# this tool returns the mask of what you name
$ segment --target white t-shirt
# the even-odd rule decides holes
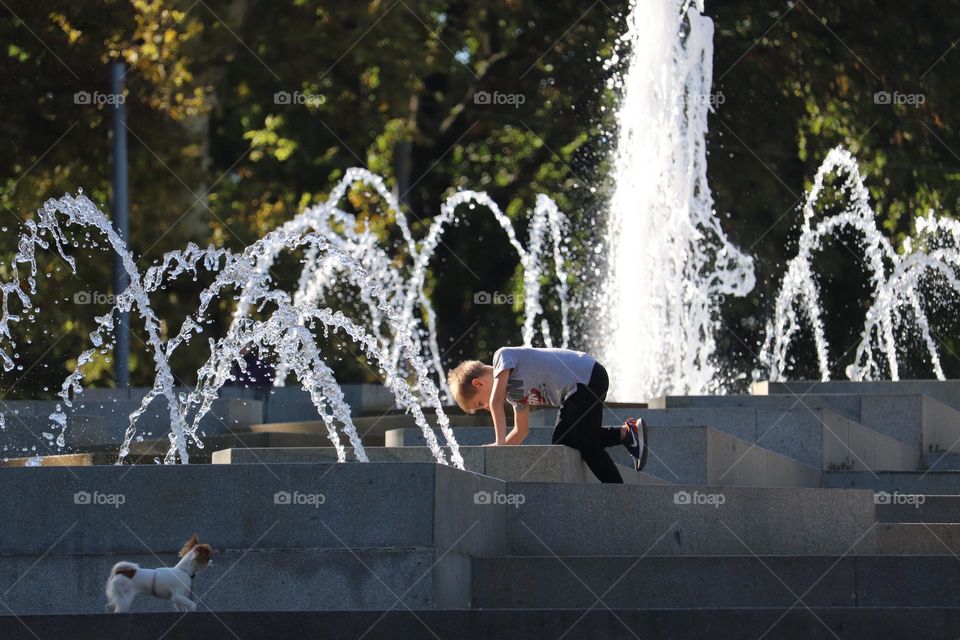
[[[578,383],[588,384],[596,359],[585,353],[566,349],[519,347],[504,347],[496,351],[493,359],[494,377],[504,370],[512,369],[509,377],[506,398],[511,405],[518,408],[529,406],[560,406],[564,400],[576,390]]]

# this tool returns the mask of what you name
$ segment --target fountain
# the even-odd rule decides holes
[[[453,466],[464,465],[442,404],[450,401],[437,340],[436,315],[424,288],[427,270],[447,226],[478,207],[489,210],[504,231],[523,268],[524,345],[587,346],[611,371],[611,400],[632,401],[668,394],[722,392],[715,352],[720,302],[725,295],[744,296],[755,284],[752,259],[729,242],[716,215],[706,173],[707,118],[717,101],[711,92],[713,26],[700,1],[672,0],[658,3],[634,3],[619,47],[631,55],[625,72],[609,81],[623,96],[617,117],[616,182],[606,227],[606,272],[592,311],[601,317],[580,340],[570,334],[565,218],[550,197],[539,195],[529,219],[526,246],[518,238],[512,222],[486,193],[460,190],[445,200],[423,238],[414,239],[402,207],[380,177],[362,168],[349,169],[323,202],[310,207],[240,252],[194,246],[166,254],[143,274],[104,214],[83,194],[48,200],[20,237],[9,282],[0,283],[2,302],[0,360],[7,371],[17,366],[11,327],[32,311],[30,296],[37,292],[37,250],[53,250],[75,273],[76,264],[66,247],[84,243],[108,249],[119,255],[131,282],[89,335],[93,346],[79,355],[75,371],[64,380],[46,439],[63,450],[69,410],[82,390],[84,364],[112,348],[114,311],[135,311],[141,317],[154,364],[153,385],[131,416],[117,462],[122,464],[137,433],[137,423],[151,402],[162,397],[169,410],[170,445],[163,462],[189,462],[188,444],[203,447],[199,425],[237,366],[243,369],[247,352],[277,362],[273,385],[284,386],[291,375],[309,393],[341,462],[348,458],[343,433],[359,462],[367,458],[344,395],[324,357],[317,331],[348,335],[379,368],[398,405],[412,415],[437,461],[447,463],[446,455],[422,410],[433,408]],[[897,333],[910,326],[920,334],[936,378],[945,376],[917,284],[933,273],[958,292],[960,224],[928,215],[917,220],[916,233],[898,252],[878,230],[855,159],[843,149],[834,149],[825,160],[806,199],[798,254],[790,261],[767,330],[755,375],[781,381],[790,373],[789,350],[806,322],[811,327],[821,379],[830,378],[829,359],[812,259],[826,238],[842,227],[860,232],[874,295],[853,364],[846,369],[849,379],[899,378]],[[209,354],[190,393],[176,394],[170,358],[212,324],[211,309],[230,294],[237,300],[226,335],[208,340]],[[201,269],[213,275],[215,281],[199,294],[199,307],[165,340],[149,296],[182,276],[196,276]],[[367,225],[339,205],[351,188],[362,188],[392,213],[402,238],[399,249],[385,247]],[[841,175],[849,209],[816,222],[816,206],[830,175]],[[366,314],[353,320],[322,305],[333,284],[349,283]],[[295,292],[278,287],[270,271],[284,252],[304,257]],[[561,320],[556,332],[545,317],[542,282],[551,277]],[[20,265],[28,266],[22,283]]]
[[[539,197],[530,222],[528,248],[519,242],[511,222],[487,194],[464,190],[448,198],[419,247],[412,237],[401,209],[379,177],[363,169],[350,169],[332,191],[326,202],[308,209],[237,254],[224,249],[189,247],[165,254],[159,262],[141,275],[132,256],[103,213],[82,194],[47,201],[20,239],[10,282],[2,283],[3,303],[0,333],[10,339],[11,325],[22,319],[10,310],[14,294],[23,310],[29,313],[37,284],[36,250],[54,248],[72,271],[77,265],[65,248],[76,241],[67,229],[78,225],[94,247],[88,228],[106,237],[109,247],[121,257],[132,284],[116,298],[113,310],[97,318],[97,329],[89,335],[93,346],[79,355],[75,371],[66,378],[59,393],[62,403],[50,417],[56,432],[43,434],[61,450],[66,446],[67,411],[82,391],[83,367],[97,352],[112,348],[114,310],[136,310],[144,321],[155,366],[155,382],[131,417],[118,458],[119,465],[129,453],[139,417],[156,398],[165,397],[171,425],[166,463],[189,462],[188,442],[203,447],[197,428],[224,384],[233,379],[233,366],[246,367],[244,354],[252,349],[262,358],[275,357],[280,364],[274,384],[282,386],[291,371],[316,405],[340,461],[347,459],[337,428],[344,430],[359,462],[367,459],[341,390],[324,360],[314,329],[321,326],[325,337],[332,330],[346,333],[381,369],[398,405],[413,415],[437,461],[448,462],[424,414],[421,402],[434,409],[454,466],[464,466],[439,395],[446,385],[440,361],[433,310],[423,291],[426,270],[446,225],[455,222],[461,205],[473,211],[478,205],[491,211],[504,229],[523,266],[526,309],[523,337],[526,345],[534,341],[537,319],[544,314],[540,301],[545,236],[550,232],[561,316],[563,345],[569,340],[567,292],[563,238],[564,216],[547,196]],[[354,215],[336,208],[349,187],[361,184],[369,186],[392,208],[404,238],[411,275],[404,275],[368,227],[361,230]],[[228,289],[235,291],[238,302],[226,336],[209,341],[210,356],[198,372],[196,388],[188,394],[175,395],[170,359],[175,351],[205,329],[213,301],[226,297]],[[200,293],[198,311],[184,319],[177,334],[164,342],[148,296],[186,273],[195,276],[200,268],[217,275],[213,283]],[[325,290],[338,280],[351,282],[370,314],[360,323],[321,305]],[[283,251],[304,251],[304,268],[294,295],[272,285],[271,265]],[[15,368],[15,348],[0,350],[0,356],[7,371]],[[541,337],[546,344],[552,343],[549,323],[541,317]],[[17,264],[29,264],[24,292]],[[252,312],[273,309],[266,321],[252,318]],[[426,331],[421,331],[418,310],[427,318]]]
[[[715,214],[706,174],[706,147],[707,117],[711,104],[713,22],[702,14],[702,1],[695,5],[689,0],[672,0],[668,2],[638,2],[633,5],[620,46],[629,49],[630,61],[625,73],[613,77],[610,84],[622,94],[617,120],[619,138],[614,158],[616,187],[610,203],[606,234],[607,268],[597,306],[602,320],[589,338],[592,349],[611,372],[610,398],[621,401],[646,399],[667,393],[700,393],[717,390],[714,357],[718,299],[724,295],[744,296],[754,287],[753,261],[728,241]]]
[[[815,252],[822,248],[822,242],[844,228],[855,231],[861,240],[864,256],[863,262],[873,289],[871,306],[867,311],[853,363],[845,369],[849,380],[900,379],[897,334],[916,330],[926,350],[932,374],[939,380],[945,379],[938,350],[919,291],[926,277],[939,277],[952,291],[960,291],[957,271],[960,266],[960,225],[955,220],[935,217],[932,211],[916,219],[914,236],[907,238],[898,252],[876,226],[875,215],[869,204],[869,195],[854,158],[844,148],[835,148],[830,152],[818,171],[803,206],[803,219],[797,255],[791,259],[775,304],[774,316],[767,326],[766,336],[760,359],[772,382],[785,379],[789,366],[788,351],[805,319],[812,332],[821,380],[830,380],[829,346],[824,334],[819,289],[812,264]],[[825,188],[825,182],[833,173],[841,180],[840,188],[848,203],[846,210],[816,222],[816,205]]]
[[[678,1],[633,4],[620,45],[631,52],[626,72],[612,77],[611,84],[622,96],[617,119],[619,138],[614,158],[616,186],[609,207],[605,246],[608,259],[597,311],[604,319],[589,338],[591,346],[611,371],[611,399],[619,400],[645,399],[667,394],[696,394],[725,391],[717,377],[714,334],[719,322],[718,304],[724,295],[745,296],[755,285],[752,260],[728,241],[715,214],[706,175],[707,115],[719,101],[711,92],[713,24],[703,13],[702,2]],[[930,212],[917,219],[915,236],[897,251],[879,231],[855,159],[841,147],[826,156],[805,199],[798,253],[789,263],[767,329],[754,378],[785,379],[789,369],[788,351],[806,321],[812,332],[821,379],[830,379],[828,344],[824,332],[818,288],[812,262],[824,239],[846,227],[862,236],[867,271],[873,291],[853,363],[845,370],[850,380],[899,379],[897,333],[914,329],[925,347],[933,376],[944,380],[938,349],[917,287],[923,278],[939,276],[952,291],[960,291],[957,275],[960,226],[954,220],[938,219]],[[840,175],[849,205],[846,211],[815,221],[816,204],[831,173]],[[608,66],[620,62],[616,55]]]

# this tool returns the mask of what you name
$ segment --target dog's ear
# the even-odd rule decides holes
[[[182,557],[186,555],[191,549],[199,543],[198,535],[195,533],[184,545],[180,551],[178,556]]]
[[[197,563],[201,565],[204,565],[208,563],[213,553],[212,547],[208,544],[199,544],[195,546],[194,554],[194,558]]]

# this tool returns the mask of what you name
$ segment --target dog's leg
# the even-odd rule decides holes
[[[114,613],[128,613],[136,594],[133,591],[118,594],[117,601],[114,606]]]
[[[178,610],[185,611],[196,611],[196,604],[188,598],[179,594],[171,596],[171,599]]]

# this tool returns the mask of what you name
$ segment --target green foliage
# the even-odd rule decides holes
[[[325,195],[348,166],[367,166],[399,191],[397,167],[408,166],[410,177],[402,197],[415,234],[422,237],[444,198],[458,188],[487,189],[524,232],[537,192],[551,192],[576,218],[585,182],[600,176],[603,153],[589,147],[592,135],[608,124],[598,106],[613,99],[600,91],[598,51],[609,50],[621,27],[612,13],[626,3],[609,3],[586,12],[579,3],[485,2],[293,2],[150,0],[101,0],[95,3],[13,3],[0,17],[7,55],[2,58],[5,154],[0,161],[0,203],[12,212],[8,226],[13,230],[48,198],[80,187],[107,212],[110,200],[109,109],[103,104],[74,104],[74,92],[107,92],[105,64],[120,59],[131,67],[126,79],[130,154],[131,244],[144,270],[165,251],[193,242],[240,249]],[[457,345],[447,361],[476,352],[486,358],[500,343],[520,341],[517,309],[473,306],[474,291],[518,292],[517,261],[493,217],[481,212],[446,234],[428,286],[439,310],[441,345]],[[42,364],[15,374],[16,388],[30,395],[55,390],[86,344],[93,317],[107,307],[72,303],[75,291],[110,291],[110,260],[96,253],[79,257],[77,278],[55,259],[44,258],[50,277],[36,297],[40,310],[56,306],[60,313],[41,313],[21,351],[22,362]],[[153,296],[168,336],[195,307],[199,283],[188,278]],[[386,241],[399,239],[395,215],[359,184],[343,202]],[[331,359],[341,380],[368,380],[375,374],[342,343],[331,344]],[[132,352],[134,384],[145,384],[152,375],[141,326],[134,322]],[[206,354],[200,348],[177,355],[176,371],[187,383]],[[100,357],[85,371],[94,384],[112,385],[109,357]],[[477,104],[474,93],[522,94],[522,105]],[[294,287],[299,266],[295,257],[275,268],[278,284]],[[218,322],[204,336],[218,336],[230,316],[226,300]],[[3,246],[5,268],[16,246],[10,232]]]
[[[6,153],[0,156],[0,204],[6,217],[0,275],[7,277],[18,226],[48,198],[80,188],[106,211],[110,203],[109,108],[102,104],[75,104],[75,92],[107,92],[105,64],[119,59],[129,64],[126,101],[130,131],[131,244],[143,269],[165,252],[192,242],[240,249],[320,199],[349,166],[367,166],[398,191],[416,236],[422,237],[443,199],[458,188],[487,190],[525,234],[527,216],[539,191],[553,196],[572,221],[569,241],[578,261],[572,283],[578,296],[589,295],[610,175],[616,97],[605,89],[601,60],[611,55],[627,2],[584,3],[519,0],[387,2],[204,0],[99,0],[93,3],[12,1],[0,14],[3,132]],[[725,302],[720,349],[739,370],[749,370],[771,299],[796,236],[798,200],[830,147],[843,143],[858,156],[883,228],[899,241],[928,207],[951,215],[960,200],[960,157],[953,151],[957,89],[952,77],[960,18],[956,0],[930,7],[906,2],[881,12],[873,2],[737,2],[717,0],[706,3],[716,23],[714,79],[725,99],[710,122],[710,177],[718,212],[736,242],[757,257],[760,285],[750,300]],[[497,346],[520,341],[520,309],[472,303],[475,291],[520,292],[516,259],[493,217],[480,212],[447,231],[426,285],[438,313],[441,348],[448,363],[467,357],[488,358]],[[106,307],[72,303],[76,291],[110,291],[110,264],[103,254],[79,255],[76,278],[57,258],[43,258],[38,320],[19,352],[26,368],[3,382],[8,393],[33,395],[56,388],[86,344],[93,317]],[[839,244],[823,260],[831,343],[841,350],[849,345],[863,312],[859,262]],[[199,283],[186,279],[153,297],[168,336],[195,307]],[[344,201],[385,240],[398,241],[394,213],[358,185]],[[375,375],[344,343],[334,343],[331,358],[341,380],[368,380]],[[152,373],[140,326],[133,326],[134,384],[146,384]],[[876,104],[872,96],[878,91],[924,94],[920,106]],[[203,348],[178,355],[177,372],[187,383],[205,356]],[[276,267],[278,284],[294,287],[299,266],[295,256]],[[88,368],[94,384],[112,385],[109,358],[100,358]],[[477,101],[479,92],[522,97],[507,105]],[[205,336],[219,336],[230,316],[228,301]]]
[[[912,231],[914,218],[932,208],[940,215],[954,216],[960,204],[960,184],[951,178],[960,168],[953,117],[960,93],[952,77],[959,52],[953,50],[960,27],[959,3],[953,0],[932,6],[914,2],[887,6],[864,0],[842,2],[713,2],[706,5],[716,24],[715,87],[726,97],[711,124],[709,171],[718,211],[732,216],[724,224],[736,241],[758,258],[760,282],[750,301],[728,301],[724,322],[728,329],[720,350],[740,353],[737,369],[748,370],[787,260],[794,255],[801,214],[796,207],[829,149],[843,144],[856,156],[881,227],[897,245]],[[841,377],[854,352],[846,350],[858,340],[870,291],[864,288],[862,254],[854,236],[840,238],[819,260],[828,335],[835,356],[834,375]],[[960,359],[952,351],[953,319],[935,313],[934,330],[940,339],[948,375],[960,375]],[[817,375],[811,349],[806,358],[800,353],[795,376]],[[901,369],[901,376],[930,377],[930,369],[921,359]],[[922,97],[912,103],[885,103],[877,92]]]

